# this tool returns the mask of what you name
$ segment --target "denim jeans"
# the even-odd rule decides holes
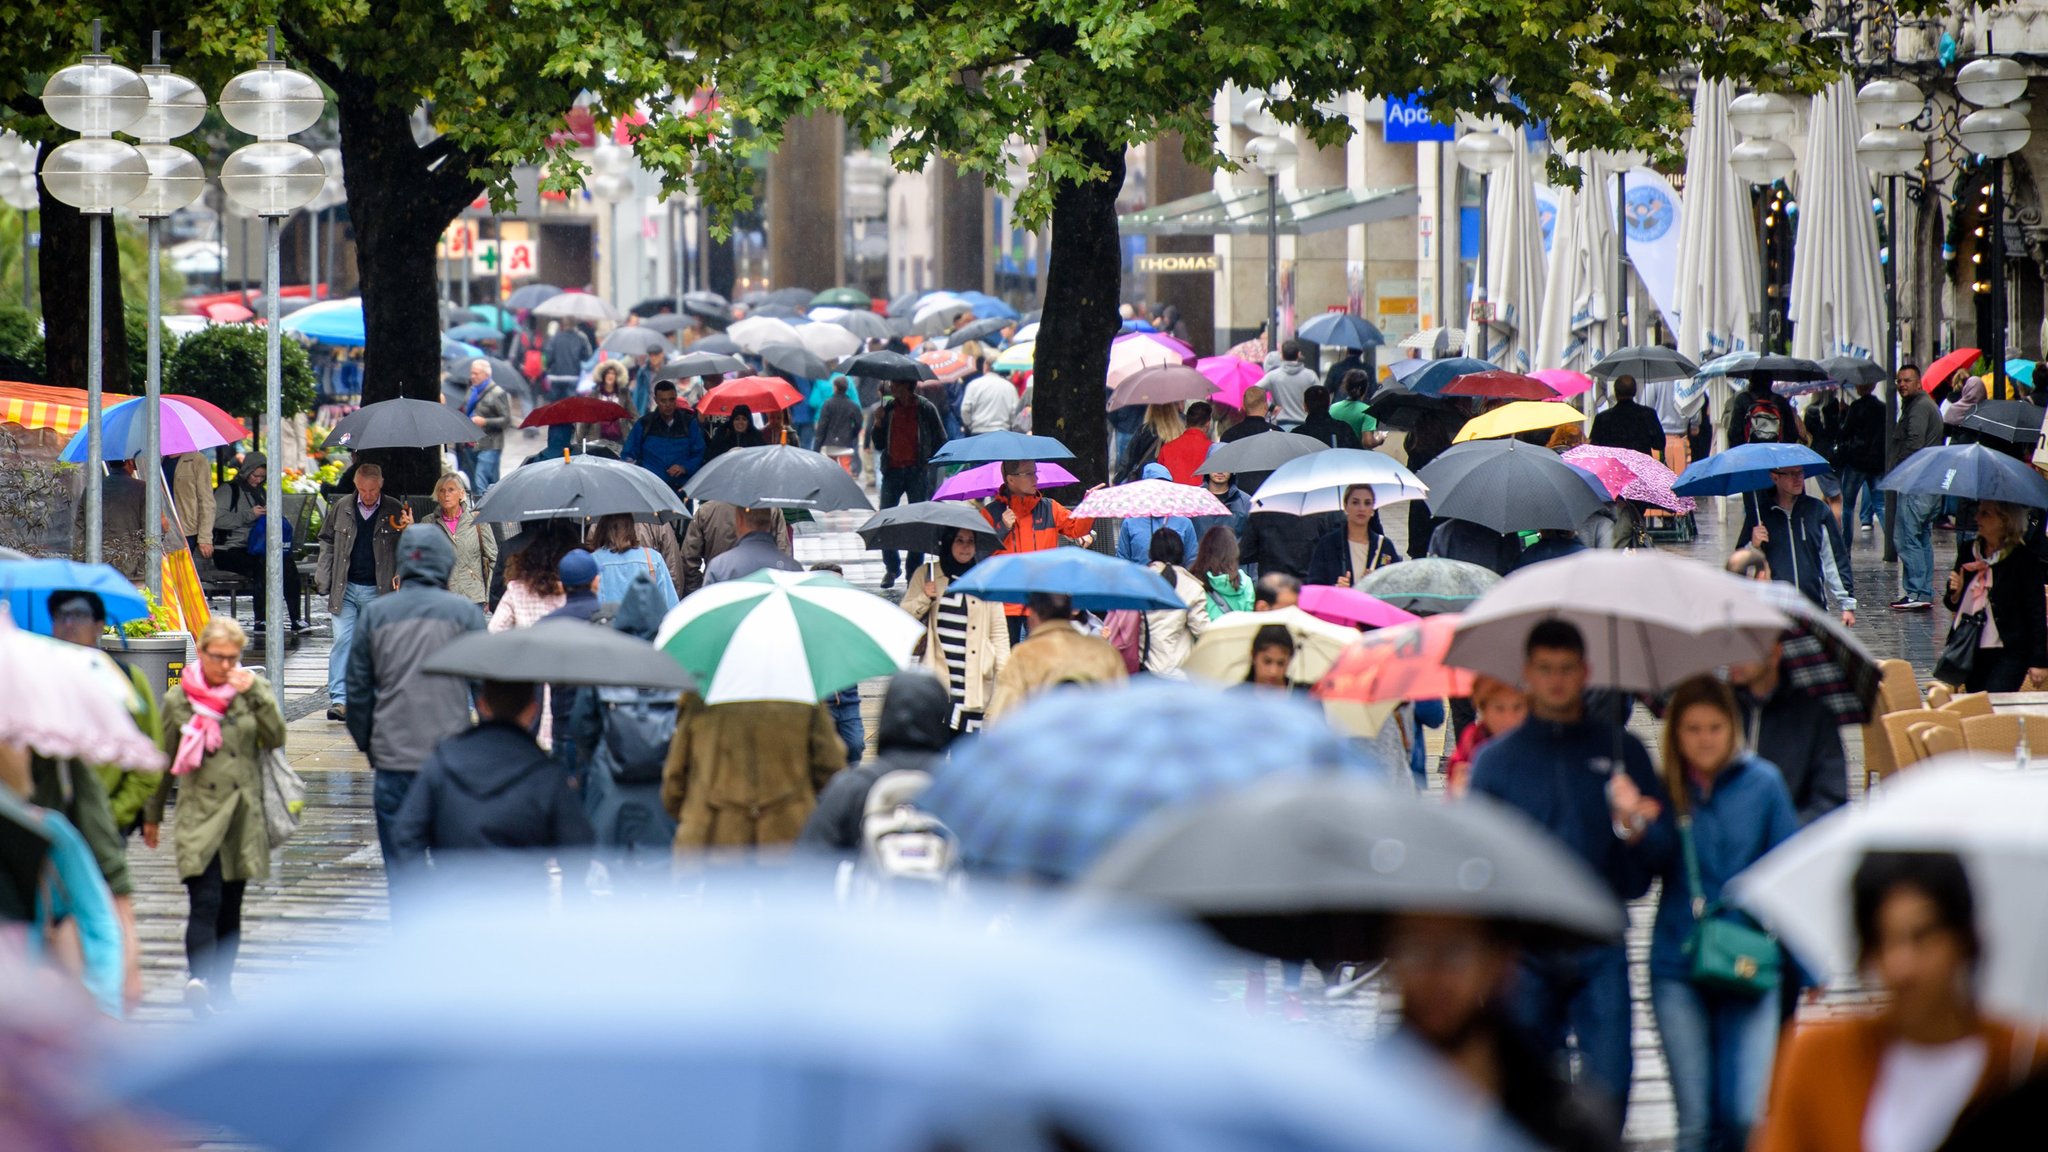
[[[1902,569],[1902,592],[1907,599],[1932,602],[1933,596],[1933,575],[1932,522],[1940,508],[1941,498],[1932,495],[1894,493],[1893,498],[1900,501],[1896,530],[1896,543]]]
[[[342,706],[346,704],[346,673],[356,617],[362,608],[374,600],[377,594],[376,586],[350,583],[345,587],[342,605],[332,616],[333,642],[330,652],[328,678],[329,706]]]
[[[864,756],[866,744],[864,721],[861,715],[861,699],[859,689],[855,686],[834,694],[827,702],[837,731],[846,749],[846,759],[849,766],[858,764]]]
[[[888,509],[900,502],[913,503],[929,500],[933,490],[930,479],[931,469],[921,463],[910,467],[882,467],[880,480],[878,509]],[[891,549],[884,549],[882,555],[886,577],[892,580],[899,574],[915,569],[923,560],[923,552],[911,552],[906,557]],[[935,545],[938,534],[934,531],[933,537]]]
[[[474,454],[474,463],[471,478],[473,489],[472,494],[472,502],[478,500],[499,480],[502,451],[495,449],[489,450],[477,450]]]
[[[1844,469],[1841,475],[1842,489],[1842,527],[1845,532],[1853,532],[1860,522],[1881,523],[1883,513],[1882,498],[1876,487],[1876,476],[1853,469]]]
[[[1746,1147],[1750,1129],[1760,1112],[1770,1076],[1779,1030],[1779,998],[1775,994],[1752,998],[1735,996],[1699,987],[1684,979],[1657,977],[1652,979],[1652,1003],[1667,1062],[1679,1127],[1674,1152],[1739,1152]]]
[[[379,847],[385,864],[387,879],[387,893],[391,904],[396,905],[392,845],[396,817],[412,786],[416,773],[378,769],[374,771],[373,792],[373,806]]]
[[[1620,1137],[1632,1074],[1631,1011],[1626,952],[1622,946],[1602,946],[1564,954],[1525,957],[1520,966],[1514,998],[1515,1017],[1541,1051],[1564,1055],[1568,1036],[1575,1037],[1581,1063],[1580,1081],[1610,1109],[1613,1132]]]

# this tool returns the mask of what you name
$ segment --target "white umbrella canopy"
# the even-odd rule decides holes
[[[1727,116],[1732,84],[1726,79],[1702,80],[1696,94],[1693,127],[1688,141],[1685,192],[1686,208],[1681,226],[1677,269],[1678,351],[1699,362],[1748,347],[1753,317],[1760,307],[1758,254],[1748,186],[1729,163],[1735,137]]]
[[[799,342],[810,351],[824,360],[838,360],[859,352],[863,346],[861,338],[842,326],[825,322],[818,322],[796,326],[795,331]]]
[[[1494,315],[1488,325],[1487,359],[1515,371],[1526,372],[1536,367],[1537,339],[1547,269],[1535,192],[1533,161],[1524,130],[1505,124],[1499,130],[1516,144],[1509,166],[1490,181],[1487,210],[1489,233],[1486,284]]]
[[[803,345],[796,327],[773,317],[747,317],[732,324],[727,330],[727,336],[744,351],[757,354],[766,345],[780,343]]]
[[[1613,334],[1613,304],[1610,279],[1617,255],[1612,199],[1607,190],[1610,173],[1588,153],[1570,153],[1564,158],[1583,173],[1579,189],[1558,188],[1559,205],[1542,297],[1536,366],[1584,372],[1621,343]]]
[[[1883,336],[1882,293],[1875,223],[1870,208],[1872,183],[1855,150],[1861,131],[1852,82],[1845,77],[1828,86],[1813,101],[1807,150],[1803,160],[1790,303],[1791,355],[1816,360],[1837,356],[1873,358]]]

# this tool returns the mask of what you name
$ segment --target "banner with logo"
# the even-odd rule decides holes
[[[1676,333],[1678,328],[1676,277],[1683,208],[1680,196],[1661,175],[1648,168],[1637,168],[1627,173],[1625,220],[1628,258],[1662,315],[1667,328]],[[1615,189],[1609,188],[1609,204],[1614,203]]]

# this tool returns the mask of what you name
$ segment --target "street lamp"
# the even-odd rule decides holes
[[[1480,227],[1472,322],[1477,330],[1477,359],[1488,360],[1490,314],[1487,299],[1488,225],[1491,175],[1512,162],[1513,146],[1500,133],[1486,130],[1466,133],[1455,141],[1453,149],[1460,164],[1480,177]]]
[[[1246,146],[1249,164],[1267,177],[1268,206],[1267,221],[1268,258],[1267,263],[1267,336],[1269,349],[1277,349],[1279,345],[1278,246],[1279,176],[1294,166],[1299,156],[1298,146],[1285,136],[1271,134],[1255,136]],[[1248,113],[1247,124],[1252,122]]]
[[[285,602],[283,588],[283,528],[280,310],[280,234],[282,221],[320,193],[327,175],[316,154],[287,138],[312,126],[325,110],[324,96],[314,80],[276,60],[273,29],[269,58],[227,82],[218,103],[230,126],[257,139],[228,155],[219,179],[228,197],[264,221],[266,332],[266,403],[263,442],[272,457],[266,480],[265,507],[266,668],[274,693],[283,698]]]
[[[1885,178],[1883,267],[1887,326],[1886,442],[1889,447],[1899,414],[1896,374],[1898,367],[1899,329],[1897,302],[1897,241],[1898,177],[1918,168],[1925,153],[1925,135],[1906,127],[1918,119],[1925,101],[1920,89],[1906,80],[1877,79],[1865,84],[1856,97],[1859,116],[1868,129],[1856,144],[1859,160],[1868,171]],[[1887,500],[1884,560],[1896,559],[1894,502]],[[1887,468],[1898,463],[1888,455]]]
[[[195,130],[206,115],[206,98],[196,84],[161,65],[161,33],[153,35],[152,63],[142,69],[142,79],[150,94],[145,111],[131,129],[150,172],[146,186],[130,207],[147,222],[148,247],[147,348],[144,467],[145,495],[145,578],[152,595],[162,597],[162,499],[160,397],[161,391],[161,319],[160,234],[162,219],[193,202],[205,189],[205,174],[199,161],[190,153],[167,142]]]
[[[1987,218],[1992,250],[1990,288],[1992,319],[1989,345],[1992,377],[1990,395],[2005,395],[2006,326],[2003,171],[2005,158],[2019,151],[2029,141],[2030,129],[2025,112],[2007,106],[2024,94],[2027,84],[2026,71],[2015,61],[2001,57],[1985,57],[1973,61],[1961,68],[1956,81],[1958,96],[1979,108],[1962,119],[1957,131],[1964,145],[1973,153],[1993,162]]]
[[[100,53],[98,20],[93,21],[93,51],[80,62],[51,74],[41,94],[46,113],[60,126],[81,133],[79,138],[57,146],[43,162],[43,182],[53,196],[88,216],[88,465],[86,481],[86,560],[99,563],[103,553],[103,456],[101,408],[103,377],[103,343],[102,257],[104,217],[142,193],[149,179],[149,167],[142,153],[134,146],[114,139],[111,133],[128,129],[144,114],[151,94],[140,76]]]
[[[0,133],[0,200],[21,215],[22,305],[24,311],[32,311],[32,290],[30,269],[32,263],[31,232],[27,213],[37,210],[40,205],[35,169],[36,147],[12,132]]]
[[[1747,93],[1730,101],[1729,118],[1732,127],[1746,138],[1730,151],[1731,166],[1741,179],[1767,191],[1792,173],[1796,161],[1789,144],[1779,138],[1792,127],[1796,112],[1789,100],[1776,93]],[[1760,351],[1772,351],[1770,312],[1771,283],[1768,230],[1772,222],[1766,215],[1758,229],[1761,288],[1758,331]]]
[[[1617,179],[1615,210],[1617,246],[1617,273],[1615,295],[1616,339],[1622,346],[1632,343],[1628,329],[1633,310],[1629,307],[1628,278],[1629,264],[1627,234],[1627,172],[1648,162],[1648,156],[1640,150],[1623,149],[1619,150],[1596,150],[1596,161],[1614,173]]]

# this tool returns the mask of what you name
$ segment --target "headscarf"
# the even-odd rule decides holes
[[[950,581],[960,579],[979,562],[983,555],[979,539],[977,541],[975,555],[965,563],[956,562],[952,550],[952,542],[957,534],[957,529],[942,531],[936,555],[940,569]]]
[[[1986,399],[1986,387],[1982,378],[1973,375],[1966,378],[1957,398],[1951,400],[1946,404],[1942,413],[1942,421],[1950,426],[1960,425],[1978,403]]]

